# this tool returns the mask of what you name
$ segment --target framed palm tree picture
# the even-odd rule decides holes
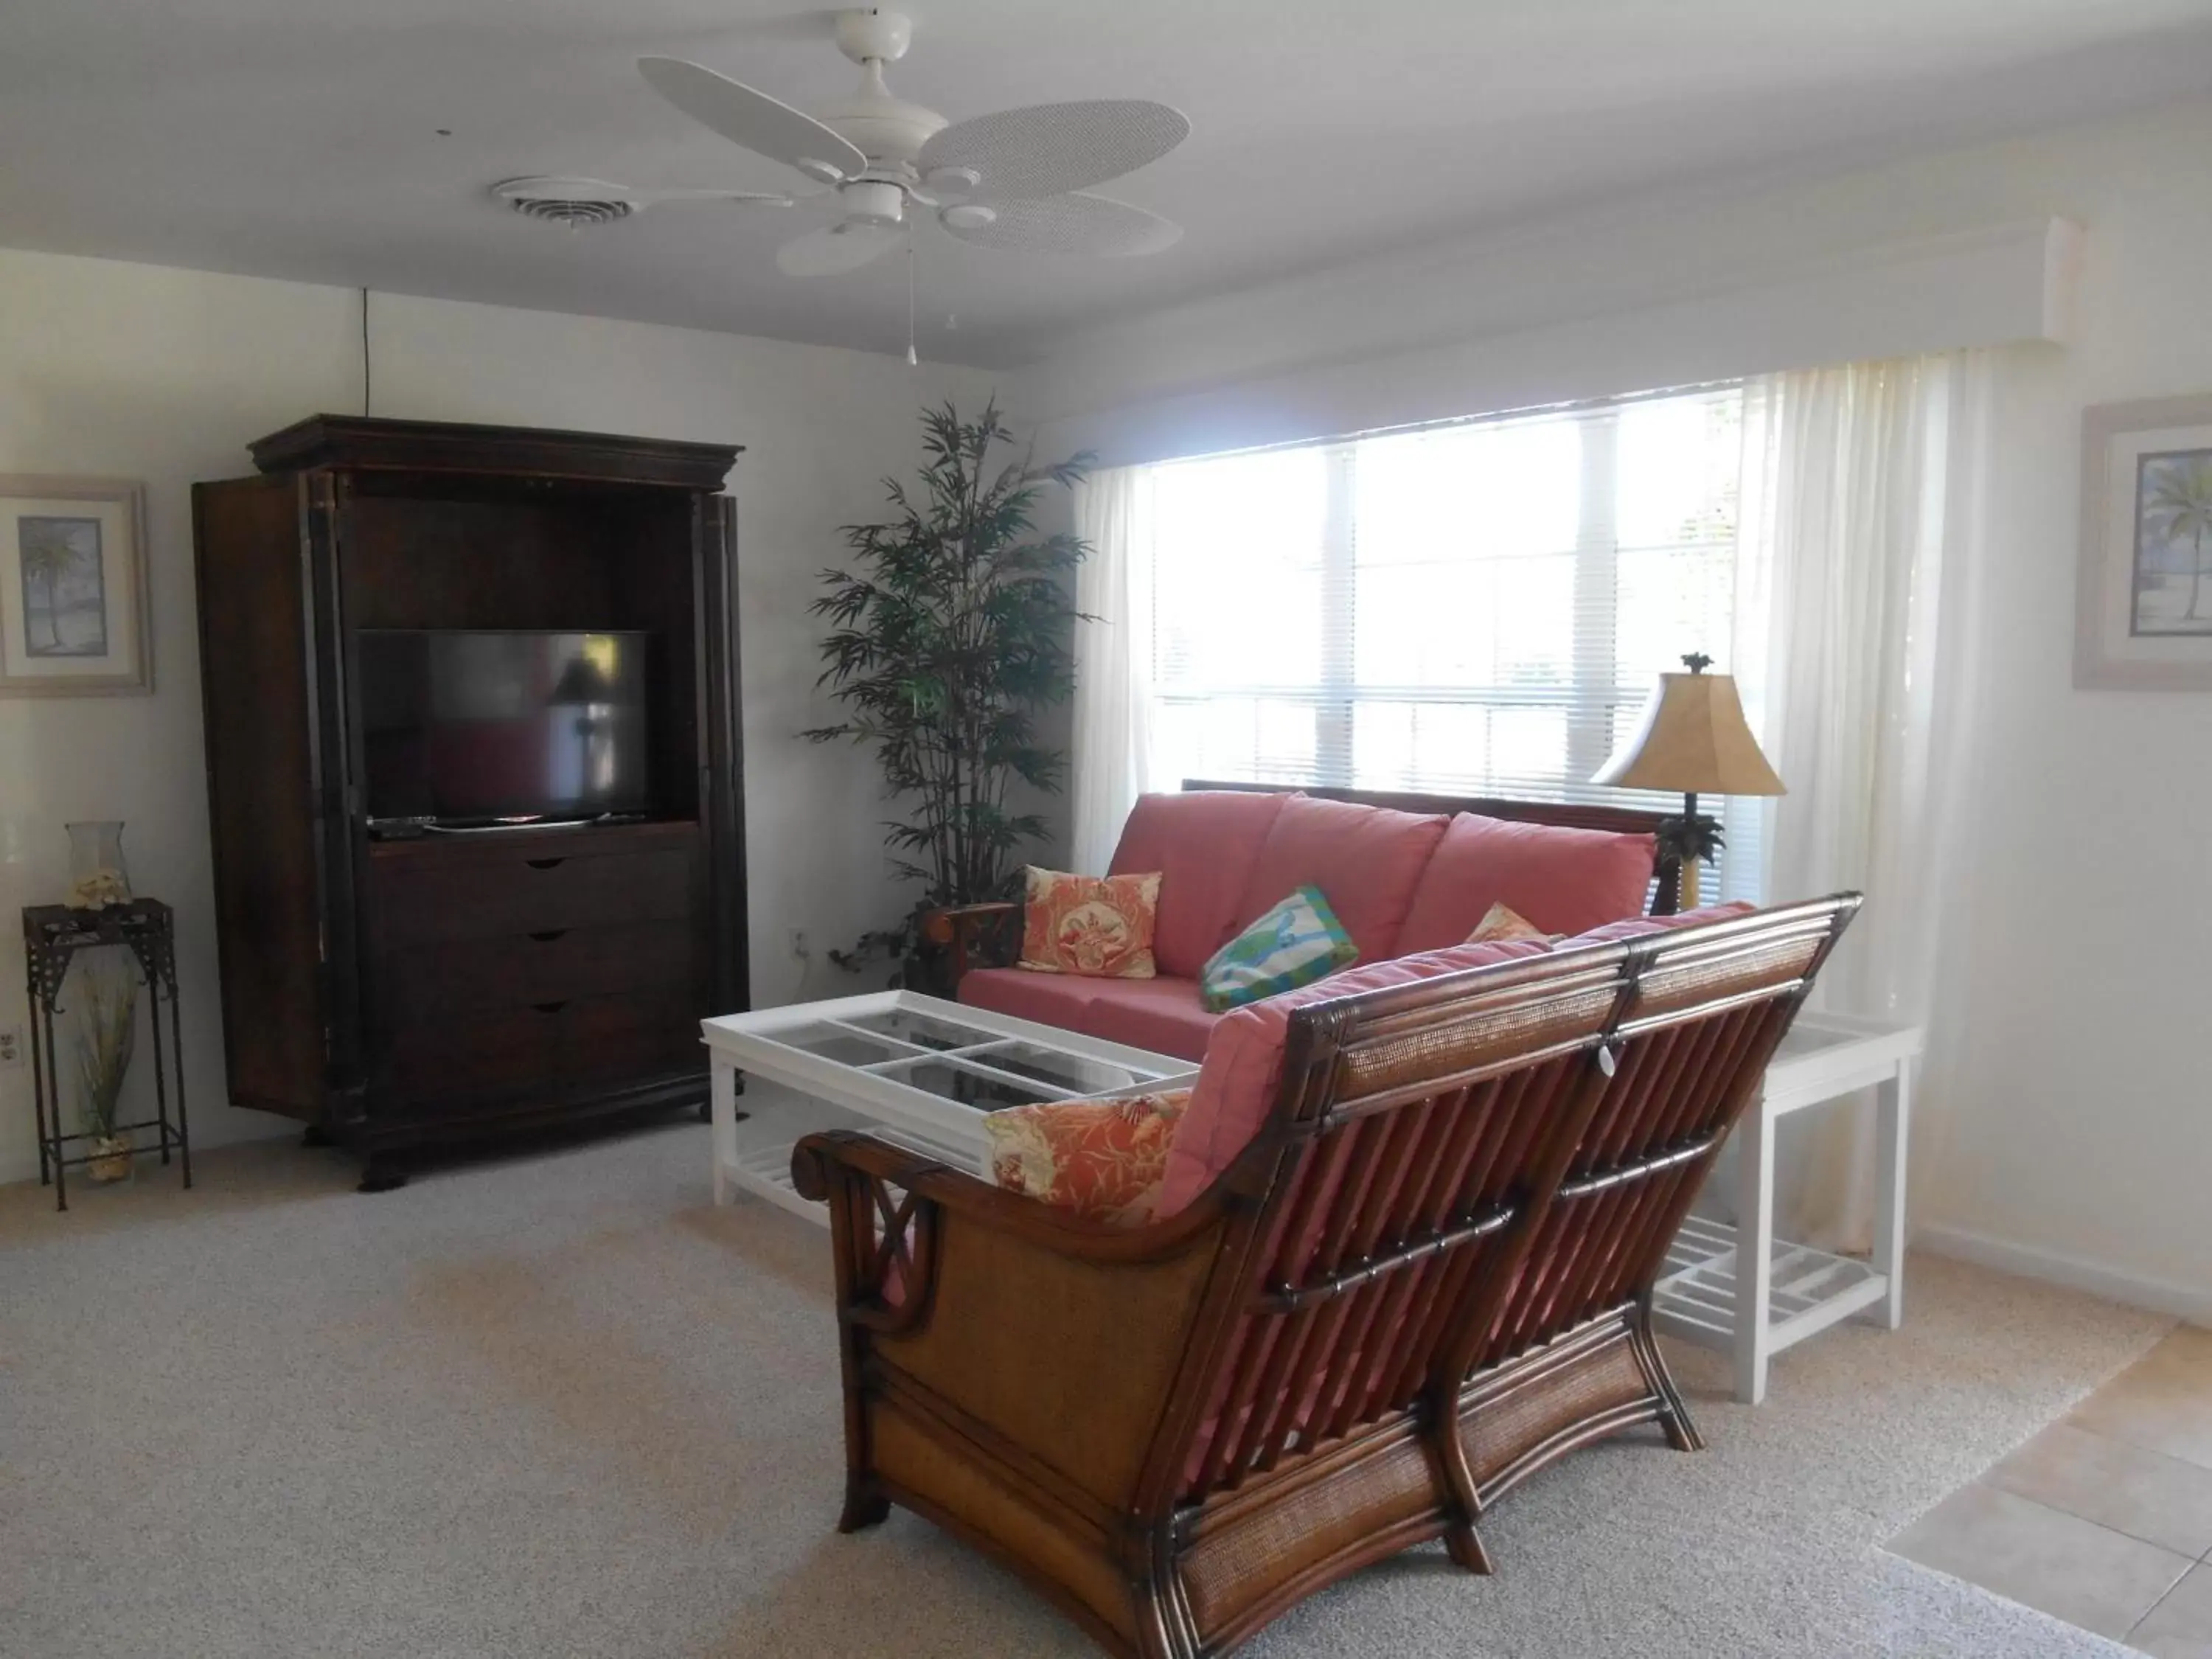
[[[134,480],[93,477],[0,476],[0,696],[94,695],[150,692],[152,681],[143,485]]]
[[[2091,406],[2084,414],[2082,540],[2078,592],[2075,684],[2084,688],[2212,690],[2212,396]]]

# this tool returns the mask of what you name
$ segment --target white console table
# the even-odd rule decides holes
[[[1797,1019],[1767,1070],[1760,1102],[1745,1115],[1737,1131],[1738,1227],[1692,1216],[1680,1229],[1655,1290],[1652,1315],[1657,1329],[1734,1354],[1735,1398],[1753,1405],[1763,1399],[1772,1355],[1855,1314],[1865,1312],[1891,1329],[1901,1323],[1911,1066],[1923,1045],[1921,1028],[1807,1012]],[[1838,1255],[1774,1237],[1774,1146],[1778,1121],[1792,1113],[1850,1096],[1871,1086],[1878,1091],[1876,1220],[1870,1261]]]

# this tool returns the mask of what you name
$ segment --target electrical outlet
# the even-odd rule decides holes
[[[20,1067],[25,1060],[25,1042],[23,1027],[10,1025],[0,1028],[0,1070]]]
[[[788,955],[800,960],[810,959],[811,948],[806,931],[803,928],[793,927],[787,930],[787,947]]]

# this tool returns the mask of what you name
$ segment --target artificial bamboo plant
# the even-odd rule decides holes
[[[840,966],[853,969],[883,954],[912,965],[921,916],[931,908],[1009,897],[1020,876],[1022,848],[1048,833],[1043,817],[1015,806],[1015,785],[1056,793],[1062,783],[1067,756],[1038,741],[1036,716],[1073,692],[1073,629],[1083,618],[1073,602],[1073,572],[1090,550],[1072,532],[1038,533],[1035,517],[1045,490],[1076,485],[1092,465],[1088,453],[1042,466],[1025,455],[993,470],[993,451],[1014,442],[994,402],[969,422],[951,404],[923,413],[925,462],[917,488],[886,480],[893,514],[887,522],[846,526],[854,568],[826,572],[811,610],[829,621],[820,681],[846,708],[846,718],[804,734],[817,743],[846,738],[873,748],[889,793],[903,813],[884,827],[899,873],[921,884],[916,905],[899,924],[865,934],[853,951],[830,953]]]

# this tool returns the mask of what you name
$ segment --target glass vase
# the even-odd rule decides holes
[[[128,1133],[118,1133],[123,1086],[135,1049],[136,1011],[139,979],[137,960],[126,945],[100,945],[81,951],[71,965],[63,999],[70,1013],[81,1130],[88,1137],[88,1175],[97,1183],[129,1179],[135,1151]]]
[[[132,896],[122,845],[123,823],[119,821],[72,822],[65,825],[70,842],[70,884],[65,902],[70,908],[97,911],[113,904],[128,903]]]

